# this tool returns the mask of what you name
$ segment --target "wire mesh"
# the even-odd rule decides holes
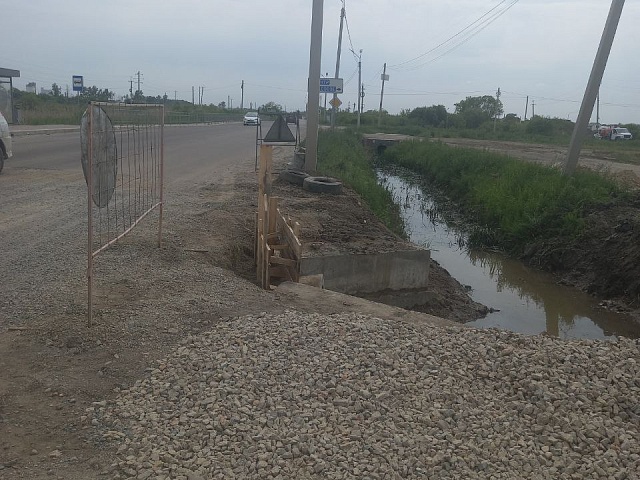
[[[91,103],[82,118],[81,135],[82,164],[88,188],[88,324],[92,322],[92,297],[93,258],[125,235],[154,210],[158,209],[158,245],[161,240],[163,197],[163,144],[164,110],[162,105],[151,105]]]

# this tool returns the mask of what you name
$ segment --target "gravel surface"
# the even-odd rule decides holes
[[[113,478],[164,479],[255,478],[497,478],[582,478],[640,479],[640,342],[621,338],[617,343],[594,341],[563,341],[544,336],[527,337],[507,332],[458,328],[421,327],[354,314],[326,316],[288,311],[283,314],[245,316],[220,323],[210,331],[184,339],[175,351],[148,370],[147,377],[128,389],[120,391],[113,401],[95,402],[84,417],[102,433],[98,440],[118,445],[118,456],[109,473]]]

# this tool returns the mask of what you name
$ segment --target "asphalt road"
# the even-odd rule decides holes
[[[211,175],[215,175],[226,166],[241,162],[253,167],[255,160],[255,146],[256,128],[246,127],[239,123],[198,126],[166,126],[164,133],[165,155],[165,185],[168,191],[192,182],[202,181]],[[6,169],[1,178],[3,182],[10,182],[12,169],[38,169],[64,171],[76,170],[81,173],[80,154],[80,139],[78,131],[64,133],[25,135],[15,135],[13,143],[14,157],[5,163]],[[269,125],[265,123],[263,127],[263,135]]]

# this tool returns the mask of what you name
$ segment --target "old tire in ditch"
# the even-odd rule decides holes
[[[302,186],[304,181],[309,175],[309,174],[301,170],[293,169],[288,169],[280,172],[280,178],[290,183],[297,185]]]
[[[324,193],[336,195],[342,193],[342,183],[336,179],[329,177],[313,176],[309,176],[304,179],[303,185],[303,189],[315,193]]]

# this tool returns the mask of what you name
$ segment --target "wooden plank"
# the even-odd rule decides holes
[[[300,259],[302,255],[302,245],[293,230],[290,226],[285,224],[283,227],[283,231],[284,237],[291,248],[291,250],[296,259]]]
[[[264,240],[262,235],[258,233],[257,240],[256,265],[256,280],[262,284],[263,270],[263,252],[264,254],[263,242]]]
[[[275,234],[277,230],[277,219],[278,205],[279,197],[269,197],[268,202],[268,227],[267,234]]]
[[[271,181],[272,159],[272,146],[262,144],[260,147],[260,162],[259,185],[259,192],[269,195],[271,194]]]
[[[286,267],[282,266],[274,266],[270,267],[270,272],[271,278],[276,278],[281,279],[292,280],[290,272]]]
[[[263,288],[268,290],[270,287],[270,261],[272,254],[271,250],[268,244],[265,241],[265,256],[264,260],[263,283]]]
[[[294,268],[297,267],[297,263],[299,263],[294,259],[290,259],[282,257],[272,256],[271,255],[270,261],[269,259],[270,264],[282,265]]]
[[[254,244],[253,248],[254,260],[256,266],[257,266],[257,262],[258,242],[258,212],[256,212],[255,214],[255,218],[254,239]]]

